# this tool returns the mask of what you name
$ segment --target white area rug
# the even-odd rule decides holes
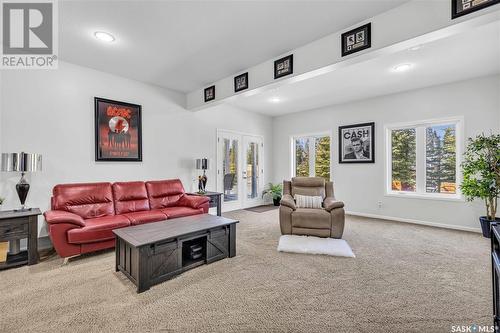
[[[352,257],[354,258],[355,256],[347,242],[343,239],[323,238],[308,236],[286,235],[281,235],[278,246],[278,251],[283,252],[301,253],[310,254],[321,254],[333,256]]]

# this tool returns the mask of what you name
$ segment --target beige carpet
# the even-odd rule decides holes
[[[451,332],[451,325],[491,325],[489,247],[488,241],[477,234],[361,218],[347,217],[345,237],[358,258],[348,258],[280,253],[275,250],[280,236],[277,210],[263,213],[240,211],[225,215],[242,220],[238,226],[237,257],[194,269],[138,295],[133,285],[122,275],[114,272],[114,252],[106,252],[77,259],[62,267],[62,260],[56,256],[37,265],[0,272],[0,293],[2,302],[0,332],[250,332]]]

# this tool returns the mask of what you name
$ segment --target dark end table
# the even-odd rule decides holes
[[[0,270],[27,264],[32,265],[37,264],[39,260],[38,247],[38,230],[37,225],[38,219],[38,215],[41,215],[41,211],[37,208],[33,208],[29,210],[19,211],[0,211],[0,242],[5,241],[17,241],[24,238],[27,238],[27,249],[16,254],[7,253],[7,260],[0,264]]]
[[[205,196],[209,197],[210,201],[209,202],[209,208],[217,207],[217,216],[221,216],[222,195],[222,193],[218,192],[212,192],[208,191],[204,193],[196,193],[198,192],[192,193],[187,193],[188,195]]]

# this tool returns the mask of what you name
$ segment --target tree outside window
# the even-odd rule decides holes
[[[388,190],[394,193],[412,192],[418,195],[441,196],[458,196],[459,192],[456,184],[458,175],[457,166],[458,151],[457,144],[457,131],[460,121],[456,120],[448,123],[444,122],[417,123],[413,126],[407,125],[402,128],[388,128],[389,148],[390,154],[388,158],[390,169]]]
[[[293,138],[293,155],[294,157],[293,176],[318,177],[322,177],[329,181],[330,180],[331,152],[331,139],[329,135],[310,135],[312,136],[297,137]]]

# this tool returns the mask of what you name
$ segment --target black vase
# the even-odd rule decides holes
[[[21,210],[25,210],[25,203],[30,187],[24,176],[24,173],[22,173],[22,176],[20,180],[16,185],[16,189],[19,199],[21,203]]]
[[[274,206],[280,206],[281,197],[277,198],[273,198],[273,202]]]
[[[487,238],[491,238],[490,229],[491,231],[491,226],[490,226],[492,222],[500,222],[500,218],[496,217],[494,221],[488,219],[487,216],[483,216],[479,218],[481,226],[483,236]]]

